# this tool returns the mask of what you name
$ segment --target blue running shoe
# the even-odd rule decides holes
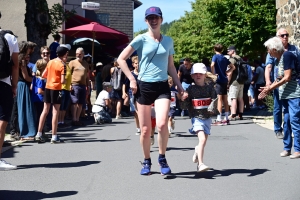
[[[142,167],[143,166],[140,173],[142,175],[150,175],[151,173],[151,165],[152,165],[151,161],[147,160],[144,160],[144,162],[141,162]]]
[[[161,173],[162,175],[166,175],[171,173],[171,170],[168,164],[167,165],[167,161],[166,158],[158,158],[158,162],[161,168]]]

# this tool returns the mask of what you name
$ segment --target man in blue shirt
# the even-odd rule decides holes
[[[223,50],[223,46],[220,44],[216,44],[214,47],[215,54],[212,59],[211,68],[212,73],[217,75],[216,86],[215,85],[216,92],[218,96],[218,106],[219,115],[217,116],[217,120],[211,125],[217,125],[221,126],[224,125],[228,125],[229,121],[228,117],[229,113],[229,107],[227,97],[227,87],[232,75],[232,73],[235,68],[235,66],[226,58],[222,55]],[[221,120],[222,109],[222,105],[224,105],[225,109],[225,120]],[[227,69],[228,65],[230,69],[228,71]]]
[[[57,57],[57,55],[56,50],[59,45],[60,45],[59,42],[61,38],[62,37],[58,34],[54,35],[53,34],[54,41],[54,43],[53,41],[49,47],[50,49],[50,58],[51,60]]]
[[[273,93],[274,103],[273,111],[274,125],[274,130],[275,134],[278,139],[283,139],[282,129],[282,103],[280,99],[279,98],[279,93],[278,89],[274,89]],[[279,71],[275,69],[276,58],[271,57],[269,53],[268,54],[266,59],[266,63],[265,76],[266,86],[270,86],[273,81],[274,83],[274,77],[276,77],[276,74],[273,74]],[[286,51],[292,52],[293,54],[297,56],[298,62],[300,62],[300,53],[299,49],[295,46],[288,43],[288,40],[289,34],[286,29],[282,28],[280,28],[277,32],[277,38],[278,36],[281,40]]]

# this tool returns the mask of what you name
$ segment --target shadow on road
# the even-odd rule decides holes
[[[1,190],[0,192],[0,196],[4,198],[6,200],[13,200],[17,199],[28,200],[37,200],[49,198],[56,198],[69,196],[74,195],[78,193],[77,191],[59,191],[51,193],[45,193],[38,191],[28,191],[10,190]]]
[[[249,174],[246,176],[251,177],[263,174],[268,171],[271,171],[267,169],[233,169],[217,170],[211,169],[210,171],[202,172],[191,171],[189,172],[184,172],[174,173],[170,175],[165,177],[165,179],[187,178],[190,179],[198,179],[202,178],[207,179],[214,179],[218,177],[224,177],[229,176],[235,174]]]
[[[4,158],[10,158],[14,157],[16,153],[19,153],[20,148],[21,148],[29,146],[33,146],[34,145],[26,144],[28,142],[24,143],[23,143],[19,145],[13,147],[6,151],[1,154],[1,157]]]
[[[173,147],[167,147],[167,150],[166,151],[180,150],[181,151],[188,151],[195,150],[195,148],[185,147],[181,148]],[[152,152],[158,151],[158,150],[158,148],[159,147],[152,147],[155,149],[157,149],[157,150],[151,151]]]
[[[108,140],[104,139],[102,140],[98,140],[94,138],[69,138],[65,140],[64,143],[83,143],[98,142],[120,142],[129,140],[131,139],[122,139]]]
[[[192,137],[196,137],[197,139],[197,135],[195,134],[187,134],[189,132],[175,132],[174,135],[174,137],[185,137],[189,138]],[[183,133],[184,133],[186,134],[182,134]]]
[[[79,161],[81,162],[76,162],[60,163],[56,163],[38,164],[22,165],[18,165],[18,169],[22,169],[39,168],[69,168],[82,167],[95,164],[98,164],[102,161]]]

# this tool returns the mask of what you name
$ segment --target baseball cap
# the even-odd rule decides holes
[[[112,85],[111,86],[110,82],[103,82],[102,85],[104,87],[111,87]]]
[[[192,74],[198,73],[205,74],[207,73],[207,69],[205,65],[202,63],[196,63],[192,66],[191,73]]]
[[[230,51],[228,50],[232,50],[236,51],[236,50],[235,46],[231,45],[233,46],[229,46],[227,50]]]
[[[71,48],[72,47],[68,44],[61,44],[61,45],[57,47],[56,52],[59,57],[64,56]]]
[[[92,57],[89,53],[85,55],[83,56],[85,57]]]
[[[100,62],[99,62],[95,65],[97,66],[101,66],[104,65]]]
[[[153,7],[149,7],[146,11],[145,14],[145,18],[150,15],[156,15],[162,17],[162,12],[160,8],[159,7],[151,6]]]

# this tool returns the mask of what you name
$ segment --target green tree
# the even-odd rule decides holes
[[[217,43],[221,43],[226,47],[230,45],[235,45],[240,51],[239,55],[246,55],[250,57],[255,57],[260,56],[265,53],[265,49],[263,46],[263,42],[268,39],[270,35],[274,35],[276,28],[275,18],[276,14],[275,2],[272,0],[254,0],[250,1],[240,0],[196,0],[190,4],[192,4],[192,12],[185,12],[185,16],[172,25],[167,34],[173,38],[175,45],[175,62],[184,57],[191,57],[194,62],[199,62],[203,57],[207,57],[211,58],[213,54],[213,46]]]
[[[50,33],[56,33],[61,26],[64,21],[65,21],[76,12],[73,10],[69,12],[64,11],[63,7],[59,4],[54,4],[50,10],[48,7],[47,0],[25,0],[26,4],[25,25],[27,29],[27,40],[33,42],[37,44],[37,46],[33,55],[31,58],[34,63],[39,57],[39,50],[41,46],[45,46],[47,40]]]

